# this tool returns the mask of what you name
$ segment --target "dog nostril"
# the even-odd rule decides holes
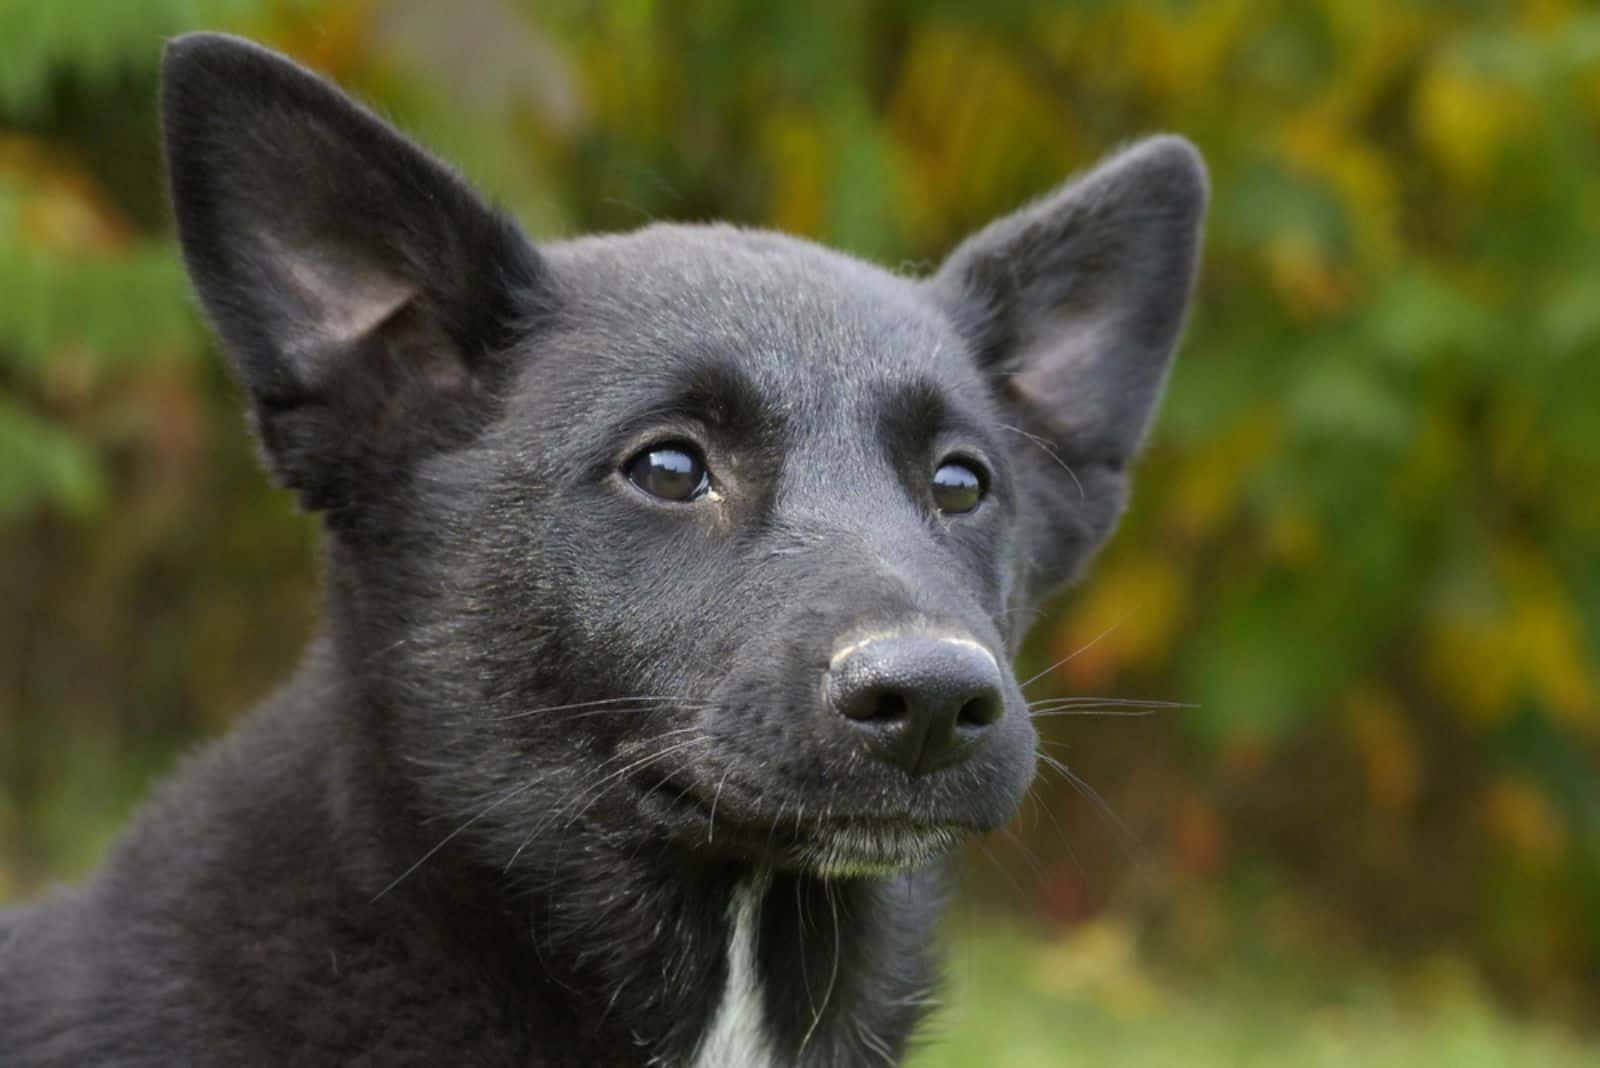
[[[878,686],[870,686],[859,689],[836,685],[832,695],[841,714],[848,719],[863,724],[888,725],[905,720],[911,713],[911,706],[906,696],[895,689]]]
[[[890,691],[879,694],[875,703],[874,715],[870,718],[876,721],[888,723],[905,719],[910,712],[906,698],[898,692]]]
[[[998,694],[991,693],[976,697],[968,701],[962,706],[958,718],[958,726],[979,728],[988,726],[1000,720],[1003,709]]]

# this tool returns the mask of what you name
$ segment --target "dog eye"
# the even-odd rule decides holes
[[[677,444],[650,446],[637,454],[624,465],[624,475],[638,488],[660,499],[677,502],[686,502],[701,496],[709,486],[707,470],[703,460],[692,446]]]
[[[982,498],[984,490],[982,479],[974,465],[961,461],[946,461],[937,468],[933,475],[931,487],[935,504],[940,511],[947,514],[959,514],[969,512],[976,508]]]

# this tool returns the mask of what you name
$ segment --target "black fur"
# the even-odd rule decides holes
[[[318,78],[246,42],[196,34],[168,47],[162,105],[172,198],[187,263],[204,306],[231,353],[269,469],[327,522],[327,600],[322,631],[288,685],[158,789],[96,879],[4,919],[0,937],[0,1062],[8,1066],[337,1064],[688,1065],[723,1001],[735,895],[760,894],[755,959],[772,1065],[855,1065],[898,1061],[933,983],[930,937],[942,890],[933,846],[1005,823],[1032,776],[1034,735],[1014,679],[1005,673],[1003,714],[960,763],[917,777],[865,755],[858,728],[830,710],[819,683],[840,643],[872,630],[907,629],[965,636],[1008,661],[1030,607],[1080,567],[1115,524],[1130,464],[1159,395],[1189,292],[1206,183],[1194,150],[1172,137],[1144,142],[962,245],[932,280],[909,280],[792,238],[719,226],[664,226],[536,248],[446,169]],[[688,439],[704,451],[716,492],[687,506],[647,498],[619,470],[642,446]],[[941,515],[929,501],[930,471],[951,453],[985,468],[988,496],[970,515]]]

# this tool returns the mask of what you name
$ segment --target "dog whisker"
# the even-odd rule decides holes
[[[713,841],[716,814],[722,791],[732,771],[731,767],[724,772],[715,789],[710,809],[706,842],[709,844]]]
[[[603,716],[621,716],[634,713],[641,713],[648,717],[658,713],[679,711],[684,712],[702,712],[715,707],[711,702],[692,702],[677,703],[661,702],[648,705],[622,705],[579,711],[574,714],[561,716],[562,722],[567,723]]]
[[[560,817],[565,810],[592,793],[582,809],[566,822],[565,826],[570,827],[576,824],[582,817],[611,787],[624,780],[628,774],[653,764],[706,740],[702,737],[692,737],[686,740],[646,755],[609,774],[552,816],[551,822]],[[686,733],[697,728],[685,728],[677,731],[667,732],[663,737]]]
[[[1035,854],[1018,835],[1007,827],[1002,827],[999,831],[1015,848],[1033,873],[1039,886],[1043,887],[1047,881],[1045,870]]]
[[[502,869],[502,873],[509,873],[528,846],[575,805],[583,802],[583,808],[576,812],[565,825],[569,827],[580,821],[585,813],[628,774],[686,749],[703,739],[691,738],[686,741],[656,751],[606,775],[598,781],[578,791],[576,795],[529,831]],[[698,728],[683,728],[675,731],[667,732],[662,737],[685,734]],[[601,770],[627,757],[614,756],[601,766]]]
[[[1026,897],[1026,892],[1007,866],[1003,864],[990,848],[983,838],[973,838],[973,845],[980,850],[991,864],[1004,875],[1006,879],[1017,893],[1019,897]]]
[[[1029,686],[1055,671],[1090,649],[1119,628],[1134,613],[1130,610],[1095,637],[1045,669],[1019,684],[1019,688],[1024,690]]]
[[[1061,457],[1052,443],[1017,426],[1005,424],[1000,429],[1014,433],[1031,442],[1053,460],[1069,475],[1076,487],[1080,498],[1080,503],[1087,499],[1083,485],[1074,471]]]
[[[1029,796],[1034,799],[1036,813],[1042,809],[1054,828],[1060,843],[1067,854],[1069,860],[1081,876],[1087,874],[1074,848],[1066,831],[1053,808],[1046,800],[1030,787]]]
[[[1138,842],[1132,832],[1098,792],[1062,761],[1041,751],[1036,753],[1039,760],[1062,776],[1085,800],[1089,801],[1116,836],[1126,853],[1133,855],[1138,853]]]
[[[527,791],[537,784],[538,780],[532,779],[511,789],[483,808],[475,815],[458,826],[443,838],[412,865],[376,894],[370,901],[375,903],[420,868],[451,841],[474,824],[511,799]]]
[[[803,890],[797,890],[795,897],[797,928],[801,945],[808,942],[809,927],[805,912],[805,895]],[[806,953],[799,953],[798,960],[802,982],[802,987],[806,993],[808,1003],[814,1019],[818,1016],[818,1011],[810,980]]]
[[[685,706],[703,704],[699,702],[691,702],[675,696],[629,696],[568,703],[517,712],[506,715],[494,717],[496,721],[507,721],[558,712],[600,708],[608,706],[637,704],[642,706],[667,705]]]
[[[1201,707],[1197,704],[1165,700],[1153,700],[1126,698],[1074,696],[1042,699],[1028,703],[1030,709],[1077,706],[1120,706],[1135,707],[1154,710],[1165,709],[1192,709]]]
[[[784,810],[787,805],[787,799],[780,799],[778,811],[769,828],[767,843],[767,848],[770,853],[778,825],[781,821]]]
[[[821,1006],[815,1010],[812,1021],[803,1038],[799,1048],[799,1054],[803,1055],[809,1043],[830,1003],[837,980],[841,953],[839,916],[832,881],[823,879],[822,884],[825,897],[829,905],[833,932],[833,950],[829,977]]]
[[[1159,712],[1198,709],[1200,705],[1186,702],[1116,698],[1068,697],[1035,701],[1028,705],[1030,718],[1036,720],[1072,716],[1095,717],[1144,717]]]

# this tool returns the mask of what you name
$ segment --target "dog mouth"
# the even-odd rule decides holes
[[[843,878],[887,875],[925,865],[951,852],[966,833],[963,829],[947,825],[902,823],[889,821],[859,820],[825,828],[801,849],[804,866],[822,876]]]
[[[975,830],[959,824],[897,816],[809,816],[801,805],[779,810],[769,819],[734,812],[714,796],[709,801],[693,788],[675,787],[665,780],[645,792],[642,803],[647,815],[680,841],[699,852],[772,864],[831,878],[854,878],[891,875],[926,865],[949,853]]]

